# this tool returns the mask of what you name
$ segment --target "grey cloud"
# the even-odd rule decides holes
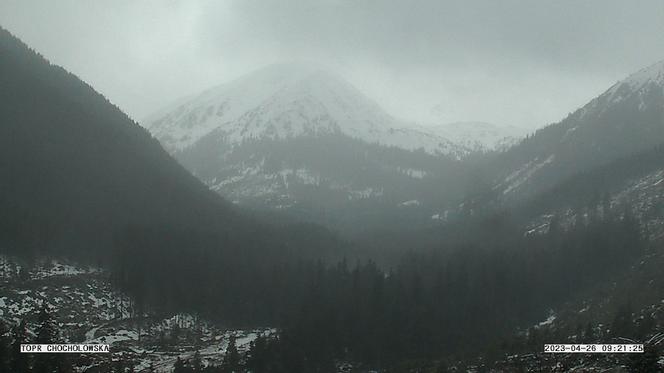
[[[417,119],[426,118],[434,105],[441,113],[440,121],[481,120],[535,127],[555,121],[632,71],[664,58],[664,2],[653,0],[635,2],[590,0],[586,1],[478,0],[453,1],[331,0],[141,1],[23,1],[1,0],[0,23],[53,60],[83,77],[138,119],[178,97],[230,79],[270,63],[292,60],[312,60],[337,70],[396,115]]]

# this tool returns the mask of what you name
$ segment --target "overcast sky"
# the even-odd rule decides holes
[[[233,1],[45,0],[0,0],[0,24],[51,60],[81,77],[138,120],[176,99],[239,76],[268,64],[295,60],[314,61],[338,72],[392,113],[406,119],[426,120],[434,114],[440,122],[479,120],[531,128],[555,122],[630,73],[664,58],[664,0],[557,0],[553,1],[517,0],[448,1],[442,0],[241,0]]]

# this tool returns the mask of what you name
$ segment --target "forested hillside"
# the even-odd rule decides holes
[[[0,197],[2,248],[22,251],[29,250],[46,253],[56,252],[84,254],[96,257],[112,247],[113,235],[130,225],[158,225],[167,224],[200,229],[238,231],[244,224],[230,205],[212,193],[168,156],[154,138],[92,88],[67,71],[51,64],[4,30],[0,30],[0,158],[2,173]]]
[[[540,129],[518,144],[489,162],[484,171],[487,193],[500,200],[511,201],[533,196],[546,191],[578,173],[588,171],[624,157],[648,150],[664,143],[664,60],[632,74],[609,88],[602,94],[575,111],[559,122]]]

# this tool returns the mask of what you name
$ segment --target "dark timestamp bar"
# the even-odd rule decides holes
[[[644,348],[643,344],[544,344],[544,353],[644,353]]]

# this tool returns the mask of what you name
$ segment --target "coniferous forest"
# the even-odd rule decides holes
[[[479,137],[460,141],[449,132],[428,132],[421,124],[405,126],[339,76],[315,68],[271,67],[187,98],[139,123],[76,74],[56,65],[8,31],[0,27],[0,373],[148,372],[152,373],[503,372],[575,371],[664,372],[664,252],[664,62],[652,65],[619,82],[561,121],[519,137],[500,136],[492,147],[482,142],[493,127],[482,123]],[[643,344],[642,354],[544,354],[544,344]],[[110,353],[21,353],[25,344],[110,345]]]

